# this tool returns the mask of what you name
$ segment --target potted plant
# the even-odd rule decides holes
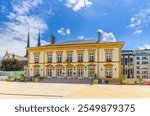
[[[97,75],[96,73],[93,79],[92,80],[93,85],[94,84],[98,84],[99,82],[99,78],[98,80]]]
[[[127,79],[127,75],[122,75],[121,78],[121,84],[123,84],[123,81]]]
[[[36,74],[34,80],[36,81],[34,82],[39,82],[41,77],[40,78],[40,74]]]

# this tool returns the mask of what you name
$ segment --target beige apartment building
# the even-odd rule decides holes
[[[121,63],[122,52],[122,48],[124,44],[124,42],[101,42],[100,37],[100,32],[98,32],[98,40],[73,40],[57,43],[55,43],[55,37],[51,35],[51,43],[48,45],[40,46],[40,38],[39,38],[37,47],[29,47],[27,48],[28,52],[28,71],[29,77],[39,74],[42,76],[49,78],[92,78],[96,77],[101,78],[120,78],[122,74]]]

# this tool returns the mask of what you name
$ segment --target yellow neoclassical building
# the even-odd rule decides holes
[[[42,76],[49,78],[54,78],[52,77],[59,78],[92,78],[96,76],[96,77],[103,78],[120,78],[122,72],[121,65],[121,60],[122,48],[124,44],[124,42],[101,42],[100,37],[100,32],[98,32],[98,40],[74,40],[57,43],[55,43],[55,37],[51,35],[51,44],[42,46],[40,46],[40,38],[39,38],[37,47],[29,47],[27,48],[28,52],[28,73],[30,77],[39,74]]]

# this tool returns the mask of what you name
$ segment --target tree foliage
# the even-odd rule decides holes
[[[22,71],[24,68],[23,64],[21,64],[23,63],[16,59],[5,59],[1,61],[1,66],[0,67],[2,71]]]

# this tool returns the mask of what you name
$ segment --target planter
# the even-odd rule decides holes
[[[39,82],[40,80],[40,78],[35,77],[35,82]]]
[[[93,82],[93,84],[98,84],[99,82],[99,80],[98,79],[94,79]]]

